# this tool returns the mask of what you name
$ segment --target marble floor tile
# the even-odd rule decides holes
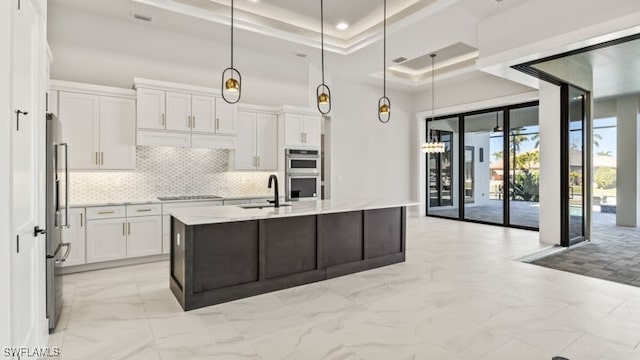
[[[184,312],[169,289],[169,263],[165,261],[63,276],[64,305],[60,323],[48,340],[51,346],[61,346],[63,359],[145,359],[153,360],[242,359],[447,360],[549,359],[556,354],[575,360],[640,360],[640,289],[523,263],[513,260],[543,248],[534,232],[428,218],[409,218],[407,226],[407,262],[400,264],[195,310]]]
[[[484,322],[484,325],[496,332],[520,341],[536,348],[552,353],[557,353],[571,344],[582,335],[583,332],[569,327],[565,327],[562,323],[557,323],[544,319],[539,318],[533,315],[516,310],[510,309]]]
[[[536,360],[549,359],[553,358],[552,354],[542,351],[541,350],[516,340],[511,340],[495,350],[480,358],[479,360],[512,360],[516,359],[521,360]]]
[[[585,334],[570,346],[562,352],[562,356],[566,357],[570,359],[587,360],[640,360],[640,351],[626,347],[614,342],[591,335]]]

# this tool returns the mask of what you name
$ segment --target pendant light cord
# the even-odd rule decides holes
[[[231,68],[233,68],[234,52],[234,0],[231,0]]]
[[[321,53],[322,73],[322,83],[324,86],[325,82],[325,78],[324,67],[325,69],[324,62],[325,64],[324,57],[324,27],[323,4],[323,0],[321,0],[321,49]]]
[[[435,119],[435,69],[435,60],[436,54],[431,54],[432,67],[431,71],[432,83],[432,117],[431,121],[433,122]],[[432,138],[433,140],[433,135]]]
[[[387,0],[384,0],[384,7],[383,14],[384,12],[383,27],[383,94],[385,98],[386,96],[386,32],[387,10]]]

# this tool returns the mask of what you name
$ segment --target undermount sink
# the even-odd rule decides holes
[[[276,206],[273,204],[250,204],[246,205],[242,205],[238,206],[244,209],[258,209],[269,208],[273,208]],[[280,207],[284,207],[291,206],[291,204],[286,203],[282,203],[281,202]]]

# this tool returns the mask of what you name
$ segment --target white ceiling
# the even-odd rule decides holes
[[[580,67],[592,72],[593,80],[593,93],[595,98],[605,98],[640,93],[640,77],[631,75],[640,73],[640,40],[635,40],[620,44],[606,47],[549,61],[542,63],[541,67],[548,69],[552,68],[559,69],[571,67]]]
[[[477,46],[477,23],[480,18],[497,13],[527,0],[504,0],[500,3],[493,0],[389,0],[388,67],[395,65],[391,60],[401,56],[408,57],[408,63],[419,67],[420,75],[403,73],[401,68],[394,68],[388,73],[391,87],[414,92],[426,89],[431,80],[422,64],[428,54],[456,46],[469,51],[450,62],[437,64],[437,80],[441,83],[451,79],[463,77],[475,71],[475,57],[473,51]],[[245,0],[235,0],[236,11],[236,45],[279,56],[292,57],[294,52],[310,55],[305,61],[319,65],[319,0],[259,0],[258,4]],[[155,27],[181,34],[215,40],[222,43],[229,43],[229,0],[49,0],[50,6],[59,6],[110,18],[133,21],[150,30]],[[334,76],[358,78],[366,82],[377,83],[381,76],[382,0],[325,0],[325,28],[332,36],[327,36],[327,67]],[[153,17],[153,22],[149,23],[131,19],[132,13]],[[347,21],[352,24],[347,31],[341,32],[333,26],[339,21]],[[407,67],[410,73],[417,70]]]

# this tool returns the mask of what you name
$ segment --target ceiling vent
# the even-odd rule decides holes
[[[140,14],[136,13],[132,13],[132,18],[138,20],[147,22],[151,22],[153,21],[153,17]]]
[[[407,60],[409,60],[405,57],[399,57],[393,60],[392,61],[397,64],[399,64]]]

